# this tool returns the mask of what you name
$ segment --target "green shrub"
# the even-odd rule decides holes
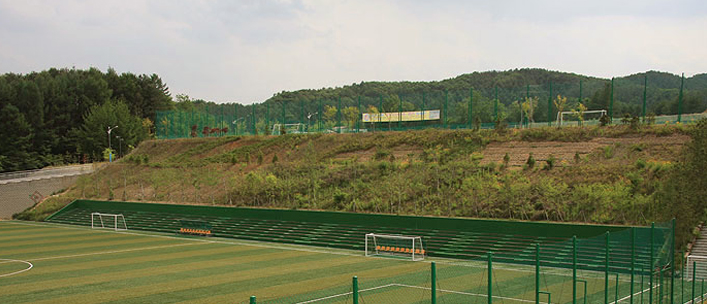
[[[526,162],[526,169],[533,169],[535,165],[536,162],[533,156],[533,152],[529,153],[529,156]]]
[[[546,164],[544,168],[542,169],[546,170],[550,170],[554,167],[556,160],[555,156],[552,154],[551,153],[546,161]]]
[[[607,159],[612,159],[615,154],[614,146],[612,145],[610,145],[603,148],[602,147],[603,152],[603,156]]]

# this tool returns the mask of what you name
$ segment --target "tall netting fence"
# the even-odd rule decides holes
[[[249,105],[197,103],[187,110],[157,111],[155,119],[155,131],[158,138],[208,137],[234,135],[275,135],[291,133],[349,133],[439,128],[451,129],[500,128],[525,128],[553,126],[642,123],[653,124],[691,123],[707,116],[704,112],[707,105],[700,87],[691,88],[682,81],[667,80],[655,75],[647,76],[637,75],[614,81],[591,79],[575,82],[553,82],[518,85],[515,81],[505,86],[502,82],[498,86],[447,90],[435,90],[396,94],[377,94],[368,90],[357,96],[355,92],[344,96],[314,99],[304,97]],[[606,114],[607,120],[600,120]]]
[[[337,280],[334,287],[326,286],[315,291],[298,292],[294,295],[277,299],[259,296],[258,303],[483,303],[521,304],[525,303],[590,304],[653,304],[692,303],[693,299],[700,302],[705,293],[703,281],[707,276],[707,257],[689,256],[686,263],[691,264],[687,269],[675,264],[674,237],[674,221],[654,224],[650,227],[634,227],[589,238],[573,238],[561,241],[539,241],[533,245],[510,252],[489,248],[488,252],[471,257],[466,260],[438,259],[433,262],[399,261],[400,265],[394,267],[395,271],[362,270],[352,281]],[[375,258],[379,263],[382,258]]]

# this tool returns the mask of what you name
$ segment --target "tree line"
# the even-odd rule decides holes
[[[114,69],[108,69],[105,73],[94,68],[86,70],[73,69],[53,69],[23,75],[11,73],[0,75],[0,171],[9,171],[33,169],[53,165],[98,160],[108,144],[107,126],[119,126],[112,133],[114,150],[118,151],[121,146],[127,150],[149,136],[156,111],[173,108],[174,104],[166,84],[156,74],[138,75],[131,73],[118,74]]]

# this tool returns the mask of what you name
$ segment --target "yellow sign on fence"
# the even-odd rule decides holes
[[[418,111],[398,112],[376,113],[362,113],[362,122],[388,122],[409,121],[432,120],[440,120],[440,110],[429,110],[425,111]]]

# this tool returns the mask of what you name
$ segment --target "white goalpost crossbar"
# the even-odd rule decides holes
[[[562,112],[558,112],[557,117],[557,121],[559,125],[560,126],[561,126],[563,122],[563,118],[565,114],[576,114],[575,112],[571,111],[564,111]],[[607,115],[608,112],[606,110],[600,109],[602,110],[588,110],[583,112],[583,114],[587,114],[600,113],[604,115]]]
[[[112,229],[116,231],[124,230],[128,230],[126,222],[123,214],[112,214],[108,213],[92,212],[91,215],[91,225],[92,229]],[[108,222],[104,221],[103,217],[112,218],[112,220]],[[96,222],[96,216],[99,219]],[[108,227],[105,225],[110,225]]]
[[[385,255],[403,257],[409,257],[414,261],[424,260],[426,253],[423,247],[422,238],[418,236],[413,236],[395,235],[383,234],[369,233],[365,235],[365,256],[370,256]]]

